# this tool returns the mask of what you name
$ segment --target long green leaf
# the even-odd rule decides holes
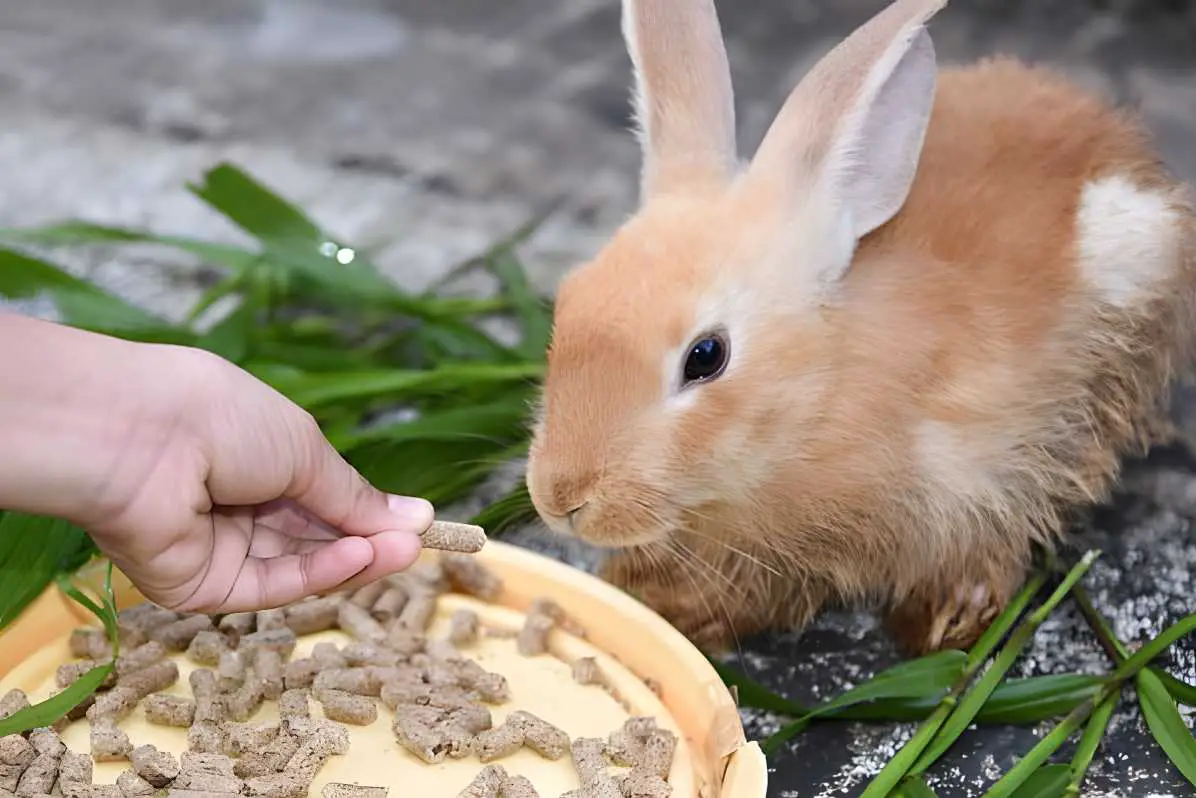
[[[976,721],[988,724],[1023,725],[1036,723],[1046,718],[1061,716],[1095,695],[1104,681],[1102,677],[1076,674],[1055,674],[1034,677],[1018,678],[1008,678],[995,689],[976,717]]]
[[[1196,741],[1191,730],[1187,727],[1179,713],[1176,703],[1161,680],[1148,669],[1142,669],[1136,676],[1137,693],[1143,716],[1155,739],[1176,767],[1192,785],[1196,788]]]
[[[1190,707],[1196,707],[1196,686],[1180,680],[1158,667],[1148,669],[1160,679],[1171,695],[1179,704]]]
[[[1012,798],[1061,798],[1065,795],[1071,776],[1071,768],[1063,764],[1052,764],[1042,766],[1030,776],[1014,794]]]
[[[68,565],[77,564],[81,552],[90,547],[90,542],[81,530],[65,521],[7,511],[0,518],[0,586],[0,630],[6,627],[53,582],[57,573]]]
[[[925,781],[921,776],[917,776],[910,779],[904,783],[895,791],[898,798],[937,798],[937,794]]]
[[[36,728],[49,727],[83,702],[102,684],[112,670],[114,664],[110,662],[91,669],[67,688],[45,700],[19,711],[8,717],[0,720],[0,736],[19,733]]]
[[[490,265],[490,269],[500,282],[503,293],[511,299],[519,319],[522,336],[518,351],[531,360],[537,360],[543,357],[548,344],[552,323],[551,305],[534,291],[520,263],[511,251],[507,250],[496,254]]]
[[[410,441],[443,442],[458,442],[471,439],[483,442],[503,441],[510,442],[526,435],[527,402],[521,397],[507,398],[499,397],[497,401],[485,404],[454,407],[426,412],[409,421],[398,422],[327,436],[338,449],[347,449],[377,442],[397,443]]]

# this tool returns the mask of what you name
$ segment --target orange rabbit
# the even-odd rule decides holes
[[[738,159],[730,75],[717,17],[711,0],[623,0],[623,30],[635,69],[643,157],[642,206],[592,261],[567,276],[560,286],[543,396],[535,424],[527,480],[535,506],[551,529],[615,549],[603,575],[639,596],[700,645],[714,649],[761,629],[801,627],[827,602],[867,605],[884,612],[898,641],[911,653],[969,645],[1024,580],[1035,544],[1053,546],[1064,536],[1070,508],[1107,498],[1123,457],[1169,437],[1171,381],[1189,371],[1196,302],[1196,224],[1187,189],[1165,172],[1141,123],[1047,71],[1002,58],[939,71],[926,24],[946,0],[896,0],[822,58],[791,93],[750,163]]]

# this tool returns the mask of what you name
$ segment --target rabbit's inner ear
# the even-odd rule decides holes
[[[622,0],[622,31],[633,66],[635,81],[634,104],[643,156],[641,187],[643,200],[663,193],[725,186],[738,166],[733,95],[729,65],[713,0]]]
[[[946,0],[896,0],[826,55],[793,91],[763,140],[744,181],[747,186],[762,187],[781,215],[791,214],[795,206],[831,208],[841,217],[833,222],[836,230],[846,223],[856,241],[889,220],[901,209],[912,185],[933,106],[937,68],[933,45],[924,24]],[[824,279],[837,279],[847,264],[841,264],[840,273],[819,275]]]

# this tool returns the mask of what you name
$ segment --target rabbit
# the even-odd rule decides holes
[[[940,70],[927,24],[947,0],[895,0],[849,35],[812,67],[786,99],[750,161],[738,156],[732,86],[718,16],[711,0],[623,0],[621,24],[635,74],[634,104],[642,156],[639,206],[590,260],[569,271],[558,285],[546,369],[532,418],[526,485],[536,512],[548,527],[608,551],[599,575],[643,601],[705,651],[720,651],[752,634],[801,630],[829,606],[867,610],[909,655],[970,646],[1024,583],[1036,552],[1066,545],[1074,511],[1109,498],[1124,459],[1172,439],[1171,388],[1191,374],[1196,297],[1196,225],[1189,189],[1161,164],[1142,122],[1047,69],[1002,55]]]

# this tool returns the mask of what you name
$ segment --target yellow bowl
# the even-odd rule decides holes
[[[593,576],[533,552],[493,540],[476,556],[503,579],[504,591],[495,604],[521,613],[537,597],[551,597],[586,630],[586,641],[613,658],[639,677],[655,681],[661,688],[660,699],[687,740],[696,772],[695,781],[708,787],[693,798],[766,798],[767,770],[763,754],[756,742],[748,742],[731,694],[708,661],[683,635],[643,604]],[[0,694],[14,686],[38,683],[47,664],[28,659],[47,645],[64,640],[79,625],[96,623],[93,615],[54,587],[42,594],[11,627],[0,633]],[[121,572],[114,571],[113,588],[119,608],[131,606],[145,599]],[[78,574],[77,584],[94,593],[102,583],[106,562],[93,561]],[[21,672],[37,665],[38,674]]]

